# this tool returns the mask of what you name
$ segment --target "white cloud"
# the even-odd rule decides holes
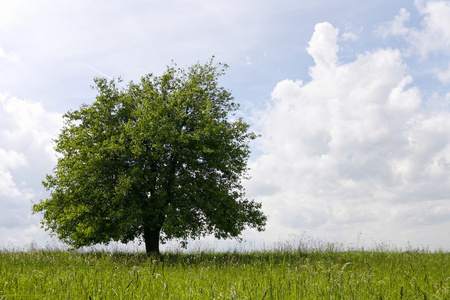
[[[1,46],[0,49],[0,60],[4,59],[8,61],[15,62],[21,61],[18,55],[14,52],[13,53],[9,53],[5,52],[5,51]]]
[[[351,238],[359,230],[381,241],[387,235],[385,231],[388,227],[398,242],[405,242],[416,237],[406,234],[406,227],[431,224],[449,228],[450,212],[437,209],[450,204],[450,113],[443,111],[425,110],[422,103],[420,90],[411,85],[413,80],[406,72],[407,68],[399,50],[381,49],[360,55],[352,63],[340,64],[337,58],[337,38],[338,30],[328,23],[317,24],[307,51],[313,56],[315,64],[311,69],[311,81],[307,83],[289,80],[280,81],[273,91],[270,106],[260,120],[259,125],[263,136],[259,142],[264,154],[251,165],[252,179],[248,187],[250,194],[263,203],[264,208],[269,214],[269,234],[291,233],[306,230],[326,236]],[[271,190],[263,196],[258,193],[259,189]]]
[[[0,169],[0,194],[4,196],[13,197],[17,197],[21,195],[21,194],[13,180],[13,179],[10,173],[4,170]]]
[[[51,139],[55,137],[62,125],[62,114],[45,111],[41,103],[10,97],[6,94],[0,94],[0,141],[0,147],[15,147],[19,148],[28,145],[28,150],[37,149],[44,149],[50,155],[54,157],[53,146]]]
[[[44,190],[40,182],[45,178],[45,174],[50,172],[55,162],[55,154],[51,139],[57,135],[62,125],[62,114],[46,111],[40,103],[20,99],[0,93],[0,208],[0,241],[15,241],[15,237],[20,235],[23,241],[29,242],[38,236],[25,236],[27,232],[35,232],[31,229],[39,223],[37,216],[31,216],[31,201],[37,202],[39,198],[44,196]]]
[[[348,32],[343,33],[341,37],[344,41],[348,40],[352,41],[356,41],[359,37],[359,33],[350,31],[346,31]]]
[[[436,71],[435,69],[435,73],[439,81],[444,84],[450,84],[450,65],[449,63],[447,70],[443,71],[437,69]]]
[[[418,51],[420,55],[425,56],[432,53],[439,53],[450,54],[450,1],[428,1],[424,7],[418,6],[419,11],[424,17],[421,30],[413,29],[410,31],[408,39],[412,46]]]
[[[410,46],[410,50],[418,54],[423,58],[431,54],[438,54],[442,53],[446,55],[450,55],[450,1],[428,1],[425,3],[422,1],[415,1],[416,7],[423,18],[420,28],[407,27],[405,23],[409,20],[410,14],[403,7],[393,21],[384,24],[376,31],[384,37],[391,35],[403,36]]]
[[[16,197],[21,196],[22,193],[19,190],[16,184],[10,171],[26,165],[27,163],[26,159],[23,153],[19,153],[14,150],[7,150],[0,148],[0,194],[7,197]]]
[[[0,169],[16,168],[17,167],[21,165],[26,165],[26,160],[23,154],[17,152],[13,150],[9,150],[1,149],[0,147]]]
[[[410,14],[405,8],[401,8],[397,16],[395,16],[394,20],[390,22],[388,22],[380,26],[376,31],[380,35],[385,38],[389,36],[390,35],[396,35],[394,36],[402,35],[406,35],[409,33],[409,29],[405,27],[405,22],[409,21],[410,15]]]
[[[331,24],[327,23],[322,23],[315,26],[315,31],[309,43],[309,47],[307,49],[308,53],[312,56],[317,65],[328,67],[332,67],[336,64],[337,60],[337,54],[338,50],[337,41],[338,30],[334,28]]]

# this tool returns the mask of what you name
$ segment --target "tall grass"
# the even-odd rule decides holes
[[[443,252],[415,251],[336,251],[331,247],[324,250],[288,250],[216,253],[212,252],[186,253],[165,252],[160,258],[149,257],[142,253],[86,252],[32,249],[28,251],[12,251],[4,250],[0,252],[0,299],[450,299],[450,255]]]

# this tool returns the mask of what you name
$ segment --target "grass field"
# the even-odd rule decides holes
[[[27,251],[0,251],[0,299],[450,299],[450,254],[442,252],[418,251],[346,251],[342,252],[330,250],[302,251],[270,251],[239,253],[166,253],[157,259],[138,253],[84,252],[34,249]]]

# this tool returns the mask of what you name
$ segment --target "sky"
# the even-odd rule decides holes
[[[91,87],[94,77],[122,78],[125,82],[136,81],[146,73],[161,74],[172,60],[180,67],[207,62],[211,57],[230,66],[221,82],[242,106],[239,113],[261,137],[251,144],[252,154],[249,161],[251,179],[245,182],[248,197],[262,203],[268,222],[264,233],[248,230],[243,233],[244,243],[267,245],[306,239],[345,244],[349,247],[387,245],[395,248],[450,249],[450,1],[404,0],[328,0],[306,1],[284,0],[228,0],[108,1],[0,0],[0,247],[24,247],[32,243],[40,247],[60,244],[40,227],[41,215],[31,215],[31,205],[49,196],[41,183],[56,164],[53,140],[61,130],[63,113],[95,100],[95,92]]]

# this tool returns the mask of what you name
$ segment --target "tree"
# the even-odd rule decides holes
[[[184,242],[188,239],[212,234],[217,238],[238,238],[246,227],[263,230],[266,222],[266,217],[260,210],[261,204],[247,199],[241,181],[248,178],[249,142],[257,136],[248,130],[250,126],[234,115],[239,106],[234,102],[231,93],[219,85],[218,80],[228,67],[223,64],[215,64],[212,59],[204,65],[196,64],[186,70],[168,66],[163,76],[145,75],[138,84],[131,82],[124,88],[120,88],[121,80],[94,79],[98,93],[96,100],[92,105],[83,104],[78,110],[67,112],[64,116],[65,124],[56,140],[56,150],[59,158],[52,175],[47,175],[43,184],[50,193],[49,198],[33,205],[33,212],[43,212],[42,226],[63,241],[76,248],[89,245],[114,241],[128,242],[139,238],[144,241],[147,253],[159,253],[159,243],[176,238]]]

